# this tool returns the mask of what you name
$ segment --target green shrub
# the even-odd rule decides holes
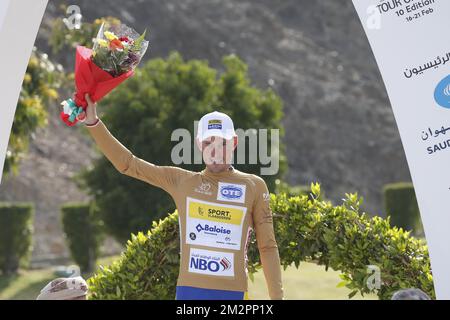
[[[127,248],[122,254],[119,260],[108,267],[104,267],[93,277],[89,279],[89,290],[92,294],[90,298],[112,300],[116,299],[147,300],[174,299],[175,295],[176,281],[179,269],[179,252],[178,215],[176,212],[158,223],[154,222],[152,230],[145,235],[141,232],[131,238],[127,244]]]
[[[0,270],[2,273],[7,275],[17,273],[19,267],[27,267],[32,247],[33,219],[34,210],[32,204],[23,203],[19,204],[0,203]]]
[[[389,299],[396,290],[403,288],[420,288],[433,297],[434,292],[427,247],[419,240],[411,237],[409,233],[390,225],[389,220],[378,217],[370,218],[364,213],[360,212],[361,199],[355,194],[347,194],[343,204],[334,207],[330,202],[320,200],[320,186],[316,184],[311,186],[312,196],[289,197],[284,194],[271,196],[271,204],[274,214],[274,225],[283,268],[294,265],[298,268],[302,261],[313,261],[328,268],[342,272],[342,281],[339,285],[351,289],[350,298],[358,292],[362,294],[375,293],[382,299]],[[146,234],[140,233],[132,238],[121,258],[109,267],[104,267],[89,280],[91,299],[173,299],[179,267],[179,245],[177,212],[167,218],[153,225],[153,229]],[[369,289],[367,282],[369,278],[368,265],[379,266],[381,273],[381,289]],[[253,236],[248,253],[249,262],[248,267],[250,276],[261,267]]]
[[[391,218],[391,223],[394,225],[407,230],[421,231],[422,230],[420,214],[414,188],[412,183],[397,183],[393,184],[389,184],[384,187],[384,205],[385,211]]]
[[[61,212],[63,228],[66,236],[66,240],[70,250],[72,258],[83,272],[90,272],[95,269],[96,261],[99,254],[99,249],[102,239],[101,226],[101,222],[98,218],[93,205],[87,204],[73,203],[71,204],[67,204],[61,207]]]

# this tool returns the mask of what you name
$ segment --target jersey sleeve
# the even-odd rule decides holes
[[[148,183],[171,193],[182,177],[190,172],[180,168],[169,166],[159,166],[148,162],[136,156],[116,139],[109,131],[103,122],[100,120],[93,126],[86,125],[87,130],[93,138],[99,149],[120,173],[124,174]]]
[[[256,198],[253,213],[254,230],[256,235],[257,244],[259,251],[264,274],[268,288],[270,298],[273,300],[279,300],[283,299],[283,289],[281,275],[281,267],[279,253],[273,226],[273,217],[268,198],[269,192],[266,183],[258,176],[256,184]]]

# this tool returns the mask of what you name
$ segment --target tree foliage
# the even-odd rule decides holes
[[[57,90],[63,82],[62,66],[53,63],[48,59],[48,55],[38,51],[35,47],[31,55],[24,78],[15,114],[8,145],[4,167],[3,171],[5,175],[12,172],[17,174],[20,160],[28,150],[30,139],[33,139],[35,131],[39,128],[47,125],[47,110],[49,103],[57,99],[58,95]]]

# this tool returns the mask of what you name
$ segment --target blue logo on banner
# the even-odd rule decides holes
[[[450,110],[450,75],[449,75],[440,82],[437,87],[434,94],[434,97],[437,103],[441,106],[445,108],[449,108]]]

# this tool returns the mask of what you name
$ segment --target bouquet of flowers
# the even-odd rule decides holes
[[[76,91],[73,98],[65,100],[60,104],[64,107],[60,114],[61,120],[69,126],[72,126],[79,121],[84,121],[86,117],[85,111],[87,106],[87,102],[84,95],[88,92],[93,102],[97,102],[125,80],[133,75],[135,67],[139,64],[148,47],[148,43],[145,39],[146,31],[141,36],[135,31],[127,26],[122,24],[114,27],[108,30],[103,23],[96,38],[92,49],[81,46],[76,47],[75,77]]]

